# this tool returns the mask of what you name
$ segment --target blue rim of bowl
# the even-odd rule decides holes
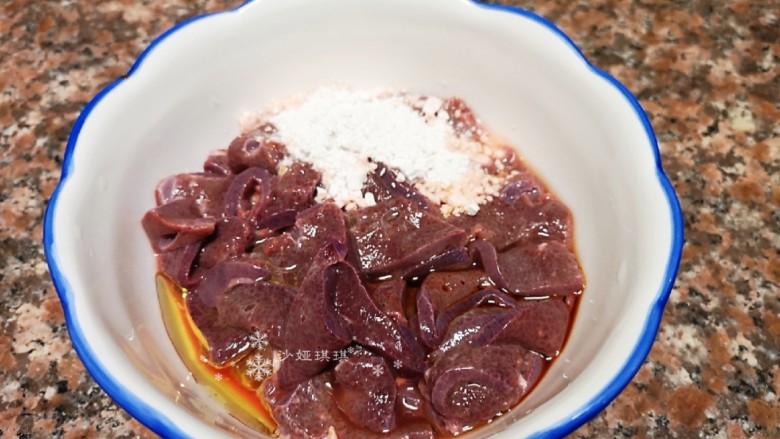
[[[510,6],[485,4],[472,0],[463,0],[478,7],[518,15],[542,25],[564,41],[590,70],[616,88],[631,106],[642,123],[648,140],[653,149],[656,166],[656,175],[667,199],[672,227],[672,240],[664,279],[644,326],[644,330],[629,358],[609,384],[582,407],[567,418],[543,431],[533,433],[532,438],[558,438],[567,435],[600,413],[628,385],[644,362],[649,353],[660,325],[664,308],[672,290],[680,264],[683,242],[683,218],[678,198],[668,178],[663,170],[657,140],[647,115],[637,100],[624,85],[604,71],[592,65],[571,39],[551,22],[529,11]],[[237,13],[256,0],[249,0],[234,9],[198,16],[177,24],[152,41],[135,62],[126,75],[110,84],[97,94],[85,107],[77,119],[69,137],[64,156],[60,180],[52,195],[45,212],[43,241],[46,258],[55,288],[62,303],[68,330],[74,348],[90,375],[116,403],[144,425],[164,437],[181,438],[190,436],[177,427],[170,419],[163,417],[109,373],[97,359],[81,329],[73,318],[75,311],[72,290],[60,269],[56,257],[53,223],[59,195],[73,169],[73,153],[84,124],[95,107],[112,91],[135,73],[152,51],[168,37],[193,23],[218,15]]]

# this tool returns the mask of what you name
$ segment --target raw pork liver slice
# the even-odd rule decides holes
[[[200,269],[209,269],[224,261],[231,259],[244,254],[250,243],[250,239],[252,235],[252,230],[251,226],[247,221],[235,217],[224,219],[217,223],[214,234],[209,239],[204,242],[198,261]]]
[[[515,310],[516,315],[512,320],[491,342],[496,343],[509,343],[518,344],[528,349],[550,357],[555,356],[562,348],[568,327],[569,313],[565,304],[560,300],[533,301],[521,305]]]
[[[259,220],[262,221],[264,215],[287,211],[301,212],[312,205],[317,185],[319,184],[322,175],[309,165],[299,162],[295,162],[284,173],[273,180],[272,185],[272,198],[267,208],[264,213],[260,215]]]
[[[410,202],[403,199],[394,199],[389,201],[348,214],[350,231],[360,270],[367,274],[385,274],[426,260],[449,249],[460,247],[465,243],[465,232],[461,229],[454,227],[425,211],[414,207]]]
[[[417,314],[421,339],[426,346],[433,349],[440,343],[442,334],[436,325],[436,321],[440,313],[444,311],[448,306],[461,300],[480,288],[481,284],[487,280],[485,273],[479,270],[468,270],[470,271],[446,272],[439,272],[431,273],[424,281],[417,296]]]
[[[167,203],[149,210],[142,219],[142,225],[155,251],[159,253],[175,250],[202,240],[214,232],[216,222],[215,218],[205,218],[201,216],[193,200],[188,198],[174,199]]]
[[[290,310],[285,327],[283,341],[286,350],[292,355],[283,361],[278,372],[280,387],[291,388],[317,374],[328,365],[328,359],[315,360],[315,351],[337,351],[347,346],[352,339],[333,309],[335,282],[333,265],[338,262],[339,255],[331,246],[324,248],[316,258],[303,281],[299,292],[291,303]],[[297,357],[297,353],[308,351],[311,358],[304,360]]]
[[[277,380],[273,377],[264,383],[261,391],[272,410],[272,414],[279,425],[279,439],[323,439],[327,437],[330,427],[332,427],[339,439],[433,439],[433,432],[430,426],[420,421],[402,425],[390,433],[384,434],[376,433],[360,427],[347,420],[344,415],[336,406],[328,383],[333,381],[332,372],[326,372],[300,384],[290,391],[285,391],[279,387]]]
[[[425,374],[425,383],[431,405],[434,411],[443,418],[443,425],[449,434],[458,434],[470,426],[488,421],[499,413],[512,407],[538,379],[538,371],[541,367],[541,358],[530,353],[518,346],[506,345],[480,347],[463,346],[448,353],[437,361]]]
[[[483,240],[475,240],[469,244],[469,250],[475,260],[479,261],[492,282],[497,287],[508,291],[509,289],[507,282],[500,270],[498,263],[498,255],[496,249],[490,242]]]
[[[224,196],[225,210],[225,215],[229,217],[236,216],[243,219],[251,219],[254,221],[259,214],[268,204],[271,198],[271,185],[272,177],[265,169],[257,168],[248,168],[242,172],[233,179]]]
[[[455,271],[468,269],[471,262],[467,248],[463,247],[448,250],[440,254],[431,257],[410,267],[406,268],[399,273],[399,277],[408,280],[427,275],[433,271],[446,271],[450,270]]]
[[[487,241],[500,251],[518,243],[553,241],[568,243],[570,238],[571,216],[569,209],[558,201],[553,199],[541,199],[542,190],[537,182],[530,177],[525,177],[529,180],[512,182],[503,188],[500,195],[482,206],[475,216],[464,215],[451,217],[450,223],[467,230],[470,237]]]
[[[405,314],[404,306],[406,298],[406,284],[401,278],[394,278],[379,283],[367,285],[367,289],[380,310],[400,323],[406,325],[408,324]]]
[[[249,338],[250,332],[244,329],[223,326],[218,323],[218,314],[217,309],[205,305],[196,294],[188,294],[185,299],[188,312],[193,322],[208,344],[210,359],[216,365],[225,365],[247,354],[251,348]]]
[[[216,176],[228,176],[232,173],[229,167],[227,154],[225,150],[219,150],[209,154],[209,155],[203,166],[204,173]]]
[[[497,344],[516,344],[549,357],[556,355],[562,347],[568,326],[568,309],[561,300],[549,300],[522,302],[516,306],[499,308],[495,306],[474,308],[454,318],[449,325],[441,343],[433,355],[437,357],[463,345],[483,346]],[[442,318],[449,318],[445,310]],[[456,309],[459,305],[454,305],[451,309]]]
[[[217,218],[222,217],[224,204],[223,197],[232,180],[233,176],[221,176],[203,173],[194,173],[174,175],[163,180],[158,184],[155,193],[155,197],[158,205],[165,204],[175,199],[186,198],[197,200],[197,207],[202,215]]]
[[[395,405],[397,392],[393,373],[390,367],[382,357],[376,356],[357,356],[340,361],[334,371],[335,381],[334,392],[336,404],[352,422],[359,426],[378,433],[386,433],[396,428],[396,420]]]
[[[235,286],[241,284],[251,284],[259,280],[268,278],[271,274],[271,268],[265,263],[258,260],[247,259],[243,260],[234,260],[224,261],[218,264],[206,272],[201,282],[194,291],[207,306],[216,307],[223,295],[229,290]]]
[[[437,350],[432,353],[433,357],[437,358],[463,345],[477,345],[482,346],[491,343],[512,321],[515,315],[510,309],[495,307],[482,307],[473,309],[455,318],[449,325]]]
[[[576,258],[563,243],[554,241],[537,244],[530,244],[519,246],[498,254],[498,265],[508,290],[513,293],[523,296],[542,296],[571,294],[581,291],[585,285]]]
[[[197,285],[200,281],[202,273],[193,273],[193,266],[201,246],[199,242],[175,250],[166,252],[159,255],[160,270],[169,277],[178,283],[182,287],[190,289]]]
[[[383,163],[378,162],[376,170],[368,175],[364,187],[364,193],[371,193],[377,202],[384,202],[389,201],[395,198],[400,198],[408,200],[421,209],[427,209],[431,204],[430,200],[418,192],[412,185],[405,181],[398,181],[397,174]]]
[[[486,240],[492,244],[498,249],[503,249],[510,246],[519,240],[523,235],[527,221],[515,207],[499,197],[495,196],[493,200],[480,206],[480,210],[473,216],[466,215],[454,216],[449,220],[453,225],[466,229],[470,237]]]
[[[343,262],[336,265],[335,309],[339,316],[344,322],[356,342],[387,357],[392,363],[399,362],[401,370],[420,373],[424,370],[424,353],[411,332],[397,321],[381,311],[360,282],[360,279],[353,266]]]
[[[457,317],[472,309],[485,305],[496,306],[501,306],[507,308],[513,308],[517,305],[515,299],[507,294],[494,289],[485,289],[476,292],[441,312],[436,320],[436,328],[440,334],[444,334],[452,321]]]
[[[227,291],[221,298],[217,306],[219,323],[225,326],[241,328],[250,331],[259,331],[267,336],[270,344],[277,348],[282,348],[282,340],[284,325],[289,313],[290,305],[297,294],[295,290],[261,281],[250,284],[240,284]]]
[[[297,287],[302,280],[311,262],[324,247],[331,246],[341,255],[347,252],[347,235],[343,212],[333,202],[314,206],[300,213],[292,230],[268,239],[261,245],[259,250],[275,265],[283,270],[284,281],[292,287]]]
[[[528,221],[526,225],[523,237],[525,240],[538,242],[541,241],[558,241],[568,244],[571,238],[571,224],[572,220],[570,211],[567,207],[557,200],[548,200],[543,203],[528,207],[524,207],[524,214]]]
[[[272,414],[278,425],[279,439],[322,439],[327,436],[329,428],[334,424],[332,414],[334,410],[332,398],[328,386],[326,373],[300,383],[287,394],[274,377],[265,382],[262,389],[266,400],[272,408]]]
[[[278,163],[283,159],[287,152],[285,147],[281,144],[263,138],[257,139],[252,133],[237,137],[233,140],[229,146],[227,152],[227,162],[229,167],[232,172],[237,174],[250,167],[259,167],[276,174]]]

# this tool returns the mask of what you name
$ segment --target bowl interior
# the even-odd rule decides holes
[[[669,203],[659,182],[653,148],[640,118],[621,92],[589,68],[564,39],[534,18],[460,1],[436,0],[425,1],[335,0],[327,3],[301,0],[259,0],[238,10],[198,20],[169,35],[143,58],[129,79],[119,84],[96,105],[80,130],[67,183],[61,190],[53,222],[55,258],[72,294],[71,328],[81,332],[100,367],[118,384],[116,390],[146,402],[166,419],[166,425],[193,435],[225,433],[251,434],[192,380],[170,343],[162,322],[154,284],[155,262],[139,220],[153,204],[153,188],[165,175],[198,170],[209,151],[225,147],[238,131],[238,120],[245,112],[262,108],[273,100],[326,85],[392,88],[426,94],[463,97],[493,131],[508,141],[574,212],[577,248],[587,279],[587,287],[568,345],[541,384],[517,409],[476,434],[501,432],[500,437],[524,436],[581,416],[624,367],[646,327],[648,317],[664,283],[673,234]],[[506,427],[522,415],[525,421]]]

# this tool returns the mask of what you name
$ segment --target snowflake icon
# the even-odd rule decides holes
[[[394,368],[397,369],[401,369],[401,368],[403,365],[401,361],[399,360],[395,360],[393,364]]]
[[[268,339],[265,333],[259,330],[257,330],[250,335],[249,340],[251,346],[259,350],[264,350],[268,345]]]
[[[249,377],[257,381],[261,381],[267,378],[271,375],[272,367],[271,362],[266,358],[258,354],[256,354],[247,361],[247,367],[246,372]]]
[[[374,376],[379,377],[383,374],[383,369],[381,365],[377,364],[372,367],[372,372]]]

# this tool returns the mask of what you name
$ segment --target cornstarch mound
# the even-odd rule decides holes
[[[486,172],[484,167],[498,161],[498,152],[480,140],[487,134],[457,133],[442,100],[438,98],[376,91],[324,88],[300,99],[283,103],[269,114],[258,115],[256,119],[270,121],[276,128],[275,139],[285,144],[289,152],[288,163],[295,160],[308,162],[322,174],[322,187],[318,188],[317,201],[330,199],[347,210],[374,205],[373,193],[361,193],[368,174],[376,169],[376,162],[382,162],[395,171],[399,180],[411,182],[418,191],[440,205],[444,215],[476,214],[481,204],[497,193],[501,185],[499,178]]]

